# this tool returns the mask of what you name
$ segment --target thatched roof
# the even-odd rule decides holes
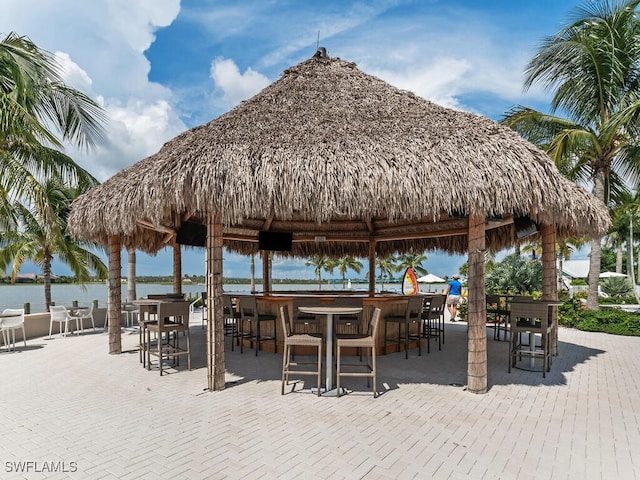
[[[605,206],[584,189],[562,177],[547,155],[511,130],[481,116],[444,108],[360,71],[355,64],[335,58],[314,57],[286,70],[280,79],[234,109],[207,124],[188,130],[165,144],[159,152],[122,171],[74,202],[69,225],[74,236],[106,243],[108,235],[123,235],[124,243],[152,253],[172,239],[166,234],[186,220],[198,223],[214,212],[220,215],[224,226],[225,247],[244,253],[257,252],[257,234],[262,229],[294,232],[294,255],[309,256],[317,253],[367,255],[369,239],[376,238],[378,254],[414,249],[438,249],[451,252],[467,251],[467,214],[476,213],[505,219],[487,232],[487,247],[501,248],[514,243],[513,218],[527,217],[540,224],[555,224],[559,238],[573,235],[602,236],[610,221]],[[160,227],[160,233],[141,225]],[[325,242],[315,242],[316,237],[327,237]]]

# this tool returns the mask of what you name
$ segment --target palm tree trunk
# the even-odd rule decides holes
[[[638,301],[638,296],[636,290],[636,280],[634,264],[633,235],[633,218],[631,215],[629,225],[629,238],[627,244],[627,274],[632,286],[633,293]]]
[[[586,308],[590,310],[599,310],[599,305],[598,290],[602,251],[601,248],[601,238],[591,240],[591,246],[590,263],[588,279],[589,288],[588,293]],[[594,177],[594,195],[605,203],[605,173],[602,169],[598,169]]]
[[[622,243],[620,242],[616,242],[616,273],[622,273],[622,266],[623,254]]]
[[[43,266],[43,277],[44,283],[45,305],[46,311],[48,311],[52,301],[51,296],[51,266],[52,256],[45,252]]]
[[[131,249],[127,249],[127,258],[128,262],[127,271],[127,302],[131,302],[137,299],[136,290],[136,253],[134,248],[129,248]]]

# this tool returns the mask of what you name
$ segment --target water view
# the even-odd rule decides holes
[[[31,313],[45,312],[44,289],[42,284],[22,284],[0,285],[0,310],[7,308],[22,308],[25,303],[29,303]],[[88,304],[97,299],[99,307],[107,307],[107,288],[105,284],[89,284],[85,286],[70,284],[52,284],[52,301],[59,305],[71,305],[73,301],[77,301],[80,305]],[[136,294],[138,298],[145,297],[151,293],[169,293],[173,291],[172,284],[138,283],[136,287]],[[273,284],[273,291],[299,290],[318,290],[318,284],[302,283],[293,283],[289,284]],[[182,289],[185,294],[192,297],[197,297],[206,288],[202,284],[184,284]],[[230,284],[224,286],[224,291],[228,293],[250,293],[250,284]],[[322,284],[322,290],[344,290],[341,281]],[[367,284],[354,284],[350,290],[367,290]],[[397,290],[398,285],[392,285],[384,284],[384,290]],[[127,284],[122,284],[122,298],[126,300]],[[255,284],[258,292],[262,290],[262,284]],[[378,284],[376,290],[381,290],[383,286]]]

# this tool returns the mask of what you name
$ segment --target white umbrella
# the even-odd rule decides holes
[[[627,275],[622,273],[607,271],[609,272],[604,272],[600,273],[599,278],[603,278],[620,277],[627,277]]]
[[[446,280],[435,275],[431,274],[427,274],[417,279],[418,283],[444,283],[447,281]]]

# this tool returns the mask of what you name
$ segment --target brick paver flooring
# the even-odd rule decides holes
[[[145,371],[138,362],[136,329],[123,329],[123,355],[108,355],[108,336],[102,330],[77,337],[29,340],[27,348],[0,352],[0,478],[181,479],[285,479],[292,478],[379,479],[640,479],[640,380],[638,356],[640,339],[560,329],[560,352],[544,380],[541,373],[518,370],[507,373],[507,343],[494,341],[489,330],[489,393],[480,396],[466,392],[466,323],[447,323],[447,337],[442,352],[432,345],[431,353],[419,357],[414,349],[406,361],[403,353],[379,357],[379,385],[384,394],[374,400],[362,379],[344,381],[353,392],[338,399],[311,395],[308,384],[291,394],[280,396],[281,355],[261,351],[257,358],[251,349],[226,353],[228,387],[222,392],[206,392],[205,336],[198,319],[192,322],[192,342],[196,345],[191,372],[182,365],[161,378],[157,371]]]

